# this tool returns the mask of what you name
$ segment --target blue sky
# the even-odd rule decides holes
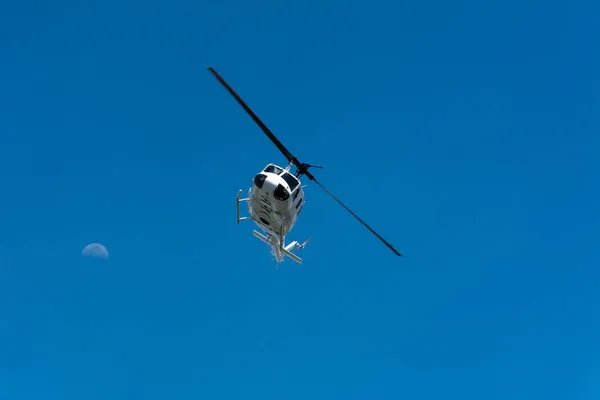
[[[111,0],[102,2],[9,2],[0,11],[0,304],[0,399],[364,399],[596,399],[600,396],[599,239],[599,58],[596,2],[428,1],[183,2]],[[287,260],[277,272],[266,247],[251,235],[252,224],[235,225],[235,197],[268,162],[284,163],[283,158],[212,76],[205,67],[214,66],[240,93],[295,155],[325,169],[315,171],[320,180],[406,256],[398,259],[316,186],[308,184],[304,214],[289,239],[314,238],[302,254],[304,266]],[[90,242],[104,243],[112,255],[108,261],[81,258],[81,249]]]

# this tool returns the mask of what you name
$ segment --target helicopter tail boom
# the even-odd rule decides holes
[[[284,245],[281,240],[273,236],[267,237],[255,230],[253,230],[253,235],[265,243],[271,246],[276,257],[279,261],[283,261],[282,254],[290,258],[299,264],[302,264],[302,259],[290,251],[294,246],[302,247],[295,241],[284,247]]]

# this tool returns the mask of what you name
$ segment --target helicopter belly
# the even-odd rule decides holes
[[[261,190],[253,186],[250,191],[250,201],[248,201],[248,208],[253,220],[264,230],[279,234],[286,235],[292,229],[294,222],[294,215],[290,212],[289,201],[281,201],[274,198],[272,189],[263,187]]]

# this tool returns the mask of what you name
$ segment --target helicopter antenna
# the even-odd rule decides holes
[[[380,240],[393,252],[398,256],[403,256],[393,246],[382,237],[372,228],[352,211],[343,203],[320,183],[309,170],[309,168],[316,168],[323,169],[323,166],[316,166],[300,162],[277,138],[271,131],[237,93],[220,75],[214,68],[210,67],[208,69],[221,84],[247,113],[253,120],[269,138],[280,151],[285,156],[289,163],[295,165],[297,169],[295,174],[298,178],[305,176],[310,180],[315,182],[319,186],[331,197]]]

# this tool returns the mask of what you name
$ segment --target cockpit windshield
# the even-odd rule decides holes
[[[282,176],[283,179],[287,182],[290,187],[291,191],[293,192],[295,189],[299,184],[299,183],[298,179],[289,173],[287,172],[285,172]]]
[[[264,172],[273,173],[278,175],[282,173],[280,172],[283,172],[283,169],[275,165],[271,164],[264,169]]]

